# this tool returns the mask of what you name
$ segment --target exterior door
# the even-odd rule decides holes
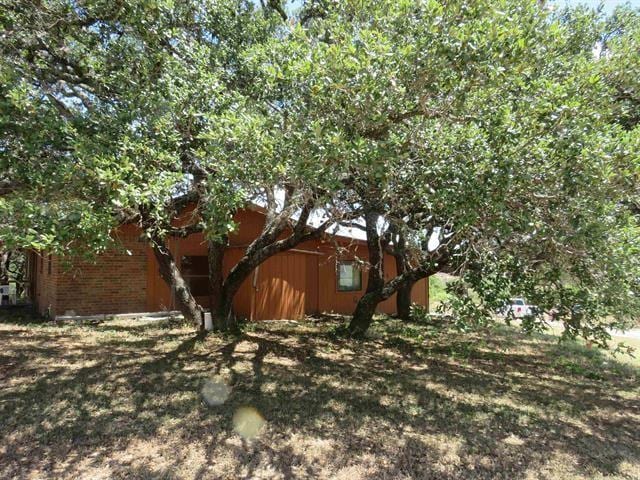
[[[260,265],[257,277],[255,295],[254,320],[274,319],[302,319],[305,314],[305,307],[307,272],[307,255],[302,253],[286,252],[274,256]]]

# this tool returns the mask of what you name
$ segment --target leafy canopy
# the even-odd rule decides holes
[[[473,1],[308,1],[285,22],[283,10],[237,0],[206,1],[96,2],[45,1],[33,8],[14,0],[1,12],[0,119],[4,135],[0,142],[0,239],[18,246],[65,249],[74,244],[96,251],[108,242],[112,226],[143,213],[154,230],[166,231],[179,195],[197,190],[202,224],[211,239],[233,230],[232,213],[240,205],[280,189],[297,193],[300,204],[312,198],[355,215],[372,209],[413,242],[412,268],[428,272],[445,270],[459,275],[452,306],[466,322],[481,322],[512,296],[521,296],[566,320],[570,333],[605,339],[607,323],[627,320],[638,314],[638,145],[639,28],[637,11],[622,9],[606,20],[584,8],[551,13],[532,0]],[[426,240],[436,237],[440,243],[425,249]]]

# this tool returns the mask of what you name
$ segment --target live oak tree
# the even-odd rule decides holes
[[[232,310],[233,299],[242,284],[259,265],[274,255],[329,233],[337,220],[346,216],[334,194],[344,180],[345,175],[339,164],[327,160],[314,125],[309,124],[303,112],[313,108],[304,79],[307,72],[303,65],[289,60],[305,55],[308,51],[284,40],[289,35],[290,23],[277,27],[277,34],[248,46],[234,57],[234,76],[227,84],[237,92],[231,108],[222,114],[214,111],[203,113],[204,125],[199,133],[198,172],[184,196],[197,204],[190,225],[171,231],[180,237],[198,231],[204,232],[208,245],[211,308],[215,327],[220,330],[233,329],[235,321]],[[237,227],[234,223],[234,213],[248,206],[257,207],[264,215],[264,224],[258,235],[245,249],[241,258],[232,265],[228,275],[223,272],[224,259],[229,247],[229,238]],[[287,16],[271,2],[269,6],[277,12],[277,21]]]
[[[341,214],[332,195],[340,183],[340,169],[328,164],[316,144],[314,130],[300,113],[309,107],[304,86],[298,81],[306,72],[287,68],[285,59],[297,56],[295,50],[288,51],[280,45],[290,45],[274,34],[271,39],[246,49],[242,58],[247,77],[243,82],[244,101],[236,105],[233,113],[209,122],[202,134],[204,156],[216,162],[212,164],[202,163],[206,174],[198,217],[193,225],[205,232],[208,242],[212,311],[217,328],[224,329],[233,327],[232,304],[235,294],[254,269],[271,256],[323,235]],[[236,227],[233,222],[234,213],[251,203],[264,213],[264,224],[259,234],[247,247],[227,275],[223,275],[223,262],[230,236]]]
[[[640,11],[625,6],[617,8],[604,24],[602,37],[597,45],[596,54],[603,78],[612,88],[615,121],[628,131],[634,130],[640,123],[640,79],[636,74],[640,69],[640,59],[638,53],[640,46]]]
[[[625,225],[625,213],[612,212],[629,189],[618,181],[634,164],[623,151],[611,149],[623,137],[611,124],[611,83],[604,80],[591,52],[600,32],[589,14],[549,17],[533,2],[508,2],[502,6],[451,4],[445,9],[434,4],[381,4],[370,9],[346,2],[341,5],[306,3],[300,17],[268,40],[250,46],[234,59],[234,84],[233,115],[210,112],[197,140],[203,153],[193,182],[198,198],[200,222],[209,239],[212,304],[220,329],[228,326],[233,295],[255,266],[271,255],[323,232],[330,222],[311,230],[306,223],[314,208],[332,201],[331,191],[337,187],[355,192],[357,206],[377,227],[384,218],[389,229],[377,237],[369,227],[369,288],[354,313],[351,331],[360,335],[378,302],[398,291],[399,313],[406,315],[406,293],[416,279],[444,269],[458,273],[464,286],[453,305],[462,317],[480,319],[511,295],[525,293],[540,305],[568,315],[568,332],[602,335],[601,324],[584,321],[576,327],[569,315],[576,304],[594,320],[614,311],[619,305],[632,305],[634,299],[615,295],[633,285],[634,264],[627,261],[637,236],[634,224]],[[261,196],[267,212],[264,230],[225,279],[221,269],[230,221],[235,208]],[[400,275],[388,282],[383,282],[381,247],[397,254]],[[533,248],[529,244],[541,225],[561,239]],[[609,188],[587,190],[590,182],[574,182],[585,175]],[[465,294],[470,287],[477,291],[483,312]],[[555,176],[564,167],[569,184],[558,187]],[[419,248],[435,236],[441,239],[436,249]],[[614,177],[599,169],[611,157]],[[585,267],[585,255],[599,256],[601,261]],[[588,243],[573,231],[589,231]],[[604,277],[609,288],[594,292]],[[433,17],[436,30],[424,30]],[[554,258],[544,257],[559,243]],[[592,225],[599,216],[612,221]],[[626,238],[617,238],[609,232],[625,232]],[[405,237],[413,239],[410,249],[403,245]],[[561,238],[559,225],[570,225]],[[608,63],[616,74],[626,70]],[[283,204],[276,200],[277,192],[284,193]],[[558,212],[558,205],[575,205]]]
[[[602,77],[611,87],[613,96],[612,101],[614,112],[615,122],[622,128],[623,133],[620,137],[621,145],[630,151],[637,151],[640,140],[640,78],[637,74],[640,69],[640,11],[625,7],[618,7],[606,22],[602,38],[598,46],[597,53]],[[634,212],[636,216],[640,218],[640,184],[636,170],[627,172],[626,180],[636,186],[631,195],[625,202]]]
[[[9,135],[3,140],[1,190],[2,237],[16,246],[70,253],[99,253],[111,244],[110,232],[121,223],[134,222],[142,228],[160,266],[160,274],[171,287],[183,316],[198,324],[202,313],[168,246],[168,239],[202,231],[209,245],[212,308],[218,329],[232,328],[232,298],[253,269],[271,256],[324,233],[334,210],[331,192],[339,175],[335,167],[321,168],[312,152],[317,147],[305,140],[313,130],[298,116],[296,122],[288,122],[289,109],[300,109],[305,92],[300,88],[288,88],[289,78],[298,79],[305,71],[281,73],[270,66],[285,51],[259,47],[270,40],[272,47],[287,33],[286,14],[276,1],[260,8],[252,1],[122,3],[50,1],[35,5],[20,1],[10,2],[1,18],[5,33],[2,39],[2,122]],[[254,202],[265,211],[265,227],[227,276],[223,276],[223,261],[229,237],[237,227],[233,222],[234,212]],[[195,207],[184,225],[175,222],[187,206]]]
[[[389,250],[395,261],[396,271],[397,275],[402,275],[411,268],[411,249],[404,234],[398,233],[392,236],[391,244]],[[415,282],[407,281],[396,290],[396,315],[403,320],[409,320],[411,317],[412,293]]]
[[[601,39],[602,24],[597,16],[586,10],[551,13],[532,0],[495,2],[363,2],[315,3],[320,12],[298,36],[312,44],[308,83],[317,100],[311,119],[325,138],[335,139],[326,146],[348,164],[351,178],[347,186],[354,206],[364,212],[369,250],[368,288],[356,308],[348,330],[355,336],[367,331],[377,304],[411,282],[444,269],[459,276],[451,306],[463,321],[483,322],[512,296],[526,295],[529,300],[567,322],[567,333],[606,340],[606,326],[627,320],[638,312],[638,221],[623,201],[631,195],[633,186],[626,176],[638,173],[637,154],[629,134],[617,125],[614,98],[618,94],[602,73],[604,66],[594,55],[594,48]],[[382,252],[392,243],[385,230],[391,227],[413,239],[411,266],[394,278],[384,279]],[[636,62],[611,64],[614,74],[626,79],[638,79]],[[618,48],[630,50],[627,36]]]
[[[0,285],[5,285],[9,283],[11,271],[11,259],[13,255],[13,252],[9,250],[5,251],[0,251]]]
[[[123,222],[136,222],[142,227],[160,265],[160,273],[175,292],[178,305],[187,319],[198,322],[201,313],[168,248],[167,239],[175,233],[172,220],[186,200],[200,195],[202,178],[218,172],[203,165],[217,160],[203,157],[199,135],[209,123],[243,101],[235,82],[242,78],[239,51],[272,32],[276,17],[271,10],[257,9],[252,2],[230,1],[209,2],[81,2],[53,1],[36,3],[20,1],[6,2],[0,15],[2,60],[0,66],[3,88],[1,118],[4,136],[0,144],[2,239],[6,244],[43,250],[98,253],[111,244],[110,231]],[[220,203],[236,201],[224,193],[215,199]]]
[[[526,295],[534,303],[567,319],[568,332],[604,339],[604,317],[624,320],[637,312],[638,228],[632,207],[637,196],[638,136],[633,120],[637,57],[637,19],[629,13],[606,40],[608,54],[599,59],[592,53],[606,27],[588,11],[549,13],[535,1],[518,0],[465,2],[407,1],[308,1],[292,16],[277,2],[220,1],[86,2],[49,1],[36,4],[15,0],[1,11],[0,118],[4,135],[0,142],[0,240],[10,247],[98,252],[109,246],[111,229],[125,221],[140,224],[186,318],[197,321],[201,313],[169,250],[167,239],[201,231],[208,240],[213,310],[218,329],[232,327],[232,297],[255,266],[276,253],[323,234],[336,222],[364,218],[370,255],[368,290],[357,305],[349,331],[363,335],[379,302],[398,292],[404,306],[412,282],[440,270],[459,275],[452,306],[463,320],[480,321],[512,295]],[[227,277],[221,271],[235,212],[252,202],[265,211],[265,227]],[[381,259],[385,250],[397,256],[399,275],[386,280]],[[173,221],[188,205],[196,206],[185,225]],[[580,305],[581,319],[572,314]]]

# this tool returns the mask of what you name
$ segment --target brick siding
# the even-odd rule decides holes
[[[45,314],[50,306],[52,315],[74,314],[79,315],[127,313],[146,311],[147,281],[147,254],[146,243],[139,241],[137,235],[119,233],[116,248],[96,257],[94,261],[53,257],[52,274],[48,274],[46,256],[44,270],[40,272],[39,263],[36,271],[37,281],[37,303],[40,313]]]

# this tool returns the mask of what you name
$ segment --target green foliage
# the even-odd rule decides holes
[[[349,337],[349,332],[347,323],[339,323],[333,325],[327,330],[327,334],[330,338],[334,339],[347,338]]]
[[[430,307],[432,308],[436,307],[441,304],[446,302],[449,296],[446,290],[447,282],[441,277],[437,275],[429,276],[429,299]]]
[[[609,20],[583,8],[551,13],[534,0],[468,1],[308,1],[285,23],[280,10],[241,0],[107,3],[51,0],[37,4],[13,0],[0,13],[0,90],[0,126],[6,134],[0,142],[0,240],[13,247],[99,252],[109,243],[111,229],[123,221],[136,221],[150,233],[167,234],[180,195],[193,194],[199,199],[195,221],[210,239],[221,239],[234,230],[233,212],[252,201],[278,203],[269,195],[278,190],[292,194],[291,207],[282,218],[289,222],[303,204],[322,205],[339,218],[373,208],[411,241],[411,269],[422,272],[452,271],[459,279],[447,285],[448,305],[456,314],[461,329],[484,327],[509,297],[520,296],[566,322],[568,336],[587,336],[602,345],[607,341],[607,327],[626,325],[640,313],[639,157],[640,131],[637,127],[639,22],[637,11],[619,8]],[[541,324],[534,317],[524,327],[534,332]]]
[[[175,213],[172,200],[187,191],[195,178],[206,174],[212,184],[209,197],[207,226],[214,235],[233,229],[228,212],[239,203],[224,187],[249,178],[256,183],[255,173],[269,168],[270,156],[252,170],[244,168],[258,157],[240,158],[241,162],[213,156],[211,145],[205,145],[206,132],[225,124],[226,117],[237,123],[244,113],[237,110],[245,101],[240,88],[233,88],[247,76],[240,52],[272,33],[277,23],[271,12],[257,8],[251,2],[237,1],[122,3],[117,6],[93,1],[80,6],[68,1],[48,1],[36,6],[18,0],[10,2],[0,15],[0,24],[7,34],[2,37],[0,71],[2,94],[0,121],[5,135],[0,150],[0,179],[9,182],[10,190],[0,201],[0,238],[9,243],[39,249],[79,249],[94,252],[109,244],[111,229],[126,220],[138,220],[141,213],[148,228],[163,233]],[[228,128],[214,139],[219,144],[229,138]]]
[[[512,297],[523,296],[546,312],[556,309],[568,325],[567,336],[583,335],[605,344],[607,326],[623,325],[640,312],[638,249],[640,238],[636,217],[625,202],[634,197],[638,176],[637,132],[622,128],[619,86],[639,77],[636,58],[623,65],[618,61],[637,50],[637,17],[627,11],[615,37],[608,40],[609,56],[594,57],[594,48],[611,29],[605,20],[587,9],[567,10],[553,15],[534,1],[476,2],[378,2],[368,5],[349,1],[330,6],[306,28],[292,28],[289,44],[265,45],[266,50],[278,53],[277,62],[267,65],[275,85],[287,78],[309,93],[300,130],[309,129],[309,142],[323,144],[325,156],[317,160],[318,167],[335,158],[348,167],[352,180],[346,193],[353,207],[378,210],[386,220],[420,241],[439,236],[441,251],[415,248],[414,268],[453,271],[460,279],[447,286],[450,308],[456,313],[460,328],[479,328],[491,322],[496,310]],[[583,312],[580,321],[572,321],[568,313],[578,304]],[[524,326],[532,332],[542,327],[534,317]]]
[[[428,307],[417,304],[411,304],[411,319],[418,322],[422,322],[426,321],[429,316],[429,311]]]
[[[426,326],[434,331],[443,331],[449,329],[455,325],[453,317],[447,314],[443,314],[438,312],[432,313],[427,307],[417,304],[412,304],[410,310],[411,320],[415,323],[424,326]]]

